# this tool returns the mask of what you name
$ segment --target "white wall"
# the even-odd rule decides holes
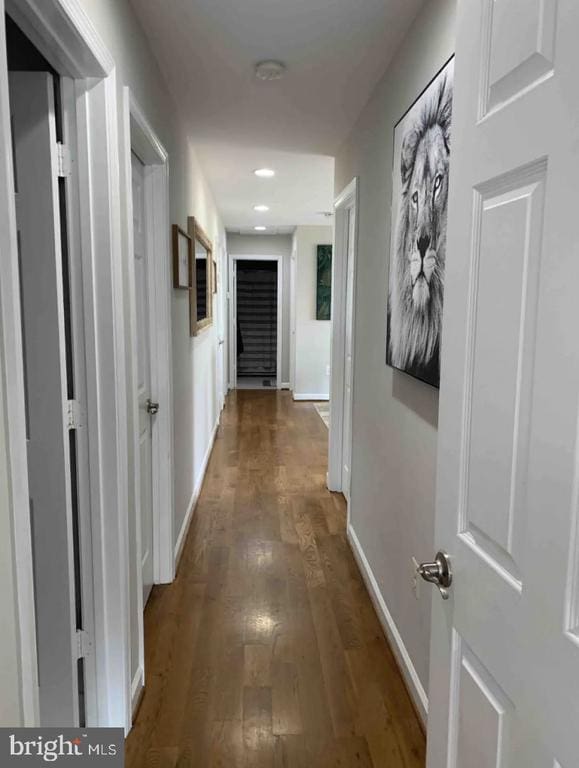
[[[290,352],[290,272],[292,239],[291,235],[244,235],[227,233],[227,249],[229,254],[238,255],[257,255],[278,256],[282,257],[283,281],[282,312],[282,363],[281,380],[283,385],[289,383]]]
[[[122,88],[128,86],[169,154],[170,202],[170,220],[186,229],[188,215],[194,215],[212,240],[215,254],[219,254],[219,242],[223,242],[225,235],[213,198],[200,168],[192,141],[176,104],[170,95],[138,20],[127,0],[81,0],[82,5],[115,61],[118,81],[120,154],[121,175],[125,168],[124,134],[122,103]],[[216,368],[217,332],[214,325],[193,339],[189,337],[189,314],[187,293],[173,290],[172,301],[174,420],[174,534],[176,542],[191,509],[195,489],[199,487],[203,468],[218,415]],[[136,612],[136,560],[134,550],[131,546],[131,679],[136,672],[138,659],[137,632],[140,618]],[[132,545],[135,537],[134,486],[134,457],[129,439],[130,536]],[[123,251],[123,261],[125,285],[132,260],[125,241]],[[126,179],[121,178],[121,211],[125,210]],[[123,221],[123,234],[127,233],[127,222]],[[129,422],[128,429],[132,435],[133,424]],[[128,298],[125,304],[128,313]]]
[[[359,231],[357,273],[351,509],[351,523],[424,691],[428,686],[430,609],[432,590],[423,584],[418,602],[411,592],[411,556],[423,561],[434,556],[434,519],[438,405],[438,391],[385,365],[387,281],[389,261],[393,126],[454,50],[455,0],[430,0],[420,13],[336,160],[336,190],[337,194],[357,175],[359,179]]]
[[[316,321],[317,249],[318,245],[333,244],[333,231],[331,226],[298,226],[295,233],[296,268],[295,305],[295,373],[294,398],[321,399],[328,398],[330,381],[328,370],[331,354],[331,321]]]

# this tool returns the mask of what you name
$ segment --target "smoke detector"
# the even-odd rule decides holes
[[[286,71],[286,66],[283,62],[274,60],[263,60],[265,61],[258,62],[255,67],[255,75],[257,79],[264,81],[271,81],[280,80],[284,75]]]

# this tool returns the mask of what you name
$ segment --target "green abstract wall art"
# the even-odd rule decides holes
[[[332,245],[317,245],[317,288],[316,311],[316,320],[331,320],[331,294],[332,272]]]

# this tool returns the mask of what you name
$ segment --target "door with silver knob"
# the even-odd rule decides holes
[[[439,589],[442,599],[447,600],[449,597],[449,590],[452,584],[453,576],[449,556],[444,552],[439,550],[434,561],[420,564],[417,569],[417,573],[426,581],[436,585]]]
[[[428,768],[576,768],[579,760],[579,363],[577,287],[579,283],[577,204],[579,197],[579,91],[577,87],[579,11],[578,0],[471,0],[457,4],[455,77],[444,290],[444,341],[442,345],[437,454],[438,461],[435,540],[452,553],[452,600],[433,599],[428,696]]]
[[[141,559],[143,598],[143,606],[147,602],[154,580],[153,543],[153,526],[152,437],[155,419],[159,409],[159,404],[151,399],[151,350],[149,319],[149,296],[147,248],[144,206],[144,181],[145,167],[133,153],[132,160],[133,220],[134,242],[134,266],[137,328],[137,388],[139,423],[138,432],[140,467],[140,513],[138,519],[141,529]]]

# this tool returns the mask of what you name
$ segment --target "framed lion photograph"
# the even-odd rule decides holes
[[[443,311],[449,169],[450,164],[454,58],[451,58],[435,76],[394,127],[394,144],[390,262],[387,321],[387,364],[436,387],[440,381],[440,347]]]

